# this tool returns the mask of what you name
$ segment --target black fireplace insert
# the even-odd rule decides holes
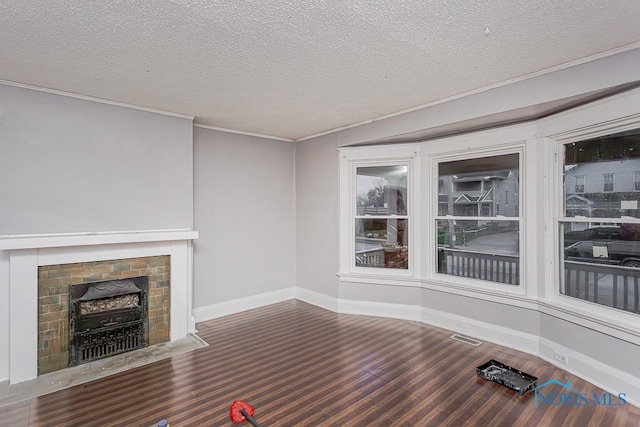
[[[74,366],[148,346],[148,276],[138,277],[70,285],[69,292],[70,303],[69,308],[69,366]]]

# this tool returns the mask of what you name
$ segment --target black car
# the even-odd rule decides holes
[[[640,268],[640,241],[614,240],[602,240],[598,241],[579,241],[565,248],[564,253],[565,259],[574,261],[589,262]]]
[[[564,246],[567,247],[581,241],[604,240],[628,240],[623,237],[620,226],[600,226],[598,227],[592,227],[584,230],[568,231],[564,233]]]

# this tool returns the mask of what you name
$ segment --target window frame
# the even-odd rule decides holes
[[[551,231],[552,235],[550,240],[554,246],[552,253],[553,257],[552,263],[555,268],[549,269],[554,275],[553,280],[549,281],[553,284],[553,289],[547,288],[546,299],[552,303],[569,309],[574,312],[585,314],[588,318],[599,319],[605,319],[609,324],[618,323],[638,322],[638,315],[626,311],[566,295],[561,292],[561,287],[566,285],[562,276],[563,260],[563,254],[560,247],[562,242],[561,229],[561,224],[599,222],[597,223],[620,222],[636,224],[640,225],[640,218],[622,217],[613,217],[607,218],[576,216],[572,217],[566,216],[565,197],[563,182],[564,182],[564,147],[569,144],[634,129],[640,127],[640,119],[635,126],[627,126],[620,128],[607,128],[603,130],[596,130],[592,133],[580,133],[575,136],[570,136],[549,141],[553,144],[554,161],[555,191],[551,191],[555,199]]]
[[[544,256],[542,260],[545,266],[542,278],[544,284],[541,288],[537,303],[541,313],[584,324],[593,329],[623,339],[640,343],[640,326],[638,326],[638,315],[561,294],[560,287],[561,261],[559,224],[563,222],[583,220],[588,223],[589,218],[564,218],[564,145],[639,128],[640,124],[640,113],[637,108],[640,97],[640,90],[636,89],[539,120],[536,124],[537,135],[543,140],[545,165],[540,164],[542,170],[548,178],[544,200],[538,207],[540,213],[545,219]],[[597,218],[599,222],[614,220],[620,223],[620,219]]]
[[[431,257],[428,263],[426,278],[431,283],[437,283],[441,286],[473,293],[513,295],[525,295],[527,291],[526,267],[522,261],[525,257],[525,244],[526,226],[524,201],[526,172],[526,161],[525,148],[528,142],[522,139],[507,143],[501,142],[499,136],[495,134],[495,142],[490,143],[492,134],[489,130],[486,134],[488,141],[481,149],[450,150],[430,156],[430,170],[431,192],[432,196],[426,199],[432,206],[426,217],[428,222],[423,227],[430,227],[430,238],[424,242],[425,247],[423,251],[426,256]],[[447,219],[454,218],[460,220],[484,220],[517,221],[519,225],[519,274],[520,282],[516,285],[441,273],[437,272],[438,266],[436,261],[437,253],[437,236],[435,224],[438,219]],[[439,164],[447,162],[498,156],[517,153],[519,166],[519,187],[514,194],[518,201],[519,211],[519,216],[515,217],[496,216],[492,217],[478,216],[438,215],[438,194]],[[432,203],[434,199],[437,203]]]
[[[397,146],[361,147],[340,147],[340,193],[339,247],[340,247],[338,276],[355,280],[369,280],[378,278],[386,284],[393,285],[406,285],[407,280],[415,282],[419,274],[419,254],[420,250],[419,233],[419,201],[418,203],[420,162],[419,149],[416,145],[398,144]],[[407,219],[407,233],[408,269],[357,266],[355,259],[355,221],[359,216],[357,212],[357,198],[356,179],[357,169],[363,167],[379,167],[382,166],[407,166],[406,215],[390,215],[390,217]],[[419,282],[413,284],[419,287]]]

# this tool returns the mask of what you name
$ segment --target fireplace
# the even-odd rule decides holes
[[[70,360],[69,315],[69,286],[76,284],[148,276],[148,346],[180,339],[195,331],[195,321],[192,315],[192,240],[198,237],[197,231],[179,229],[120,232],[67,233],[36,235],[0,236],[0,289],[6,274],[8,299],[4,305],[11,327],[0,331],[0,347],[8,350],[7,358],[0,357],[0,381],[8,378],[11,384],[33,379],[40,375],[67,368]]]
[[[171,257],[167,255],[158,256],[117,259],[76,263],[44,265],[38,268],[38,374],[44,374],[149,345],[170,341],[171,303]]]
[[[74,366],[148,346],[148,276],[71,285],[69,289],[69,366]]]

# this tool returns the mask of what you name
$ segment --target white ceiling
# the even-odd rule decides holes
[[[196,123],[294,140],[487,88],[546,70],[640,46],[640,0],[500,0],[496,1],[428,0],[252,0],[82,0],[50,1],[0,0],[0,80],[20,83],[194,116]]]

